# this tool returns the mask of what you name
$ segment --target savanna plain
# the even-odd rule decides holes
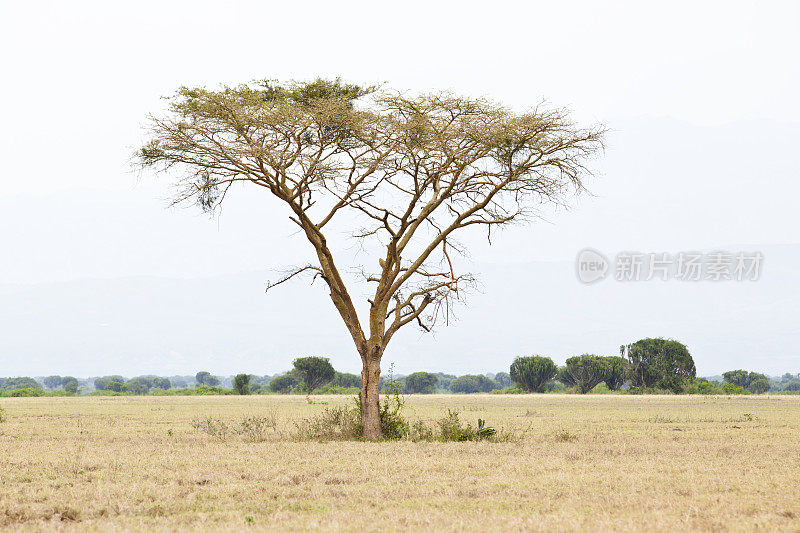
[[[455,409],[464,423],[476,424],[479,419],[511,436],[499,442],[389,442],[321,441],[301,437],[297,425],[329,408],[351,404],[353,398],[314,396],[311,404],[302,396],[8,398],[0,401],[5,420],[0,425],[0,527],[12,530],[176,530],[215,529],[348,530],[630,530],[761,530],[800,531],[800,396],[663,396],[542,394],[536,395],[417,395],[405,397],[408,419],[434,420]],[[269,419],[275,424],[256,432],[212,434],[195,428],[197,421],[210,418],[232,428],[251,417]]]

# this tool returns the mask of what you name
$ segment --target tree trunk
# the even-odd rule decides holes
[[[361,393],[361,407],[363,431],[363,437],[370,440],[379,440],[382,436],[379,409],[379,389],[380,367],[380,359],[368,356],[363,358],[362,380]]]

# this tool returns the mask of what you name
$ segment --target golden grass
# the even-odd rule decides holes
[[[299,396],[202,397],[28,398],[0,399],[7,420],[0,425],[0,527],[15,529],[163,530],[253,528],[291,530],[615,530],[767,530],[800,531],[800,397],[577,396],[538,395],[407,396],[410,417],[439,418],[447,407],[460,409],[463,421],[474,423],[479,417],[524,436],[508,443],[298,442],[287,437],[294,420],[320,412],[326,405],[309,405]],[[191,428],[191,420],[209,415],[230,422],[277,412],[279,433],[264,442],[249,442],[236,435],[222,441]],[[347,397],[313,397],[332,406],[353,401]]]

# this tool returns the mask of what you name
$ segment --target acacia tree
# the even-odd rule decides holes
[[[453,302],[473,280],[470,274],[456,272],[455,257],[461,250],[454,238],[468,228],[501,226],[528,219],[543,203],[563,204],[569,195],[583,190],[588,158],[602,147],[603,128],[579,129],[562,109],[537,109],[520,114],[484,99],[458,97],[448,93],[409,96],[337,81],[279,84],[269,81],[219,89],[181,88],[171,97],[167,113],[150,117],[149,140],[138,153],[141,165],[171,172],[178,180],[177,202],[191,201],[212,212],[223,202],[232,184],[241,183],[262,188],[287,212],[315,253],[315,261],[291,270],[270,288],[305,272],[323,280],[362,360],[361,396],[364,436],[373,439],[381,437],[378,397],[381,359],[390,341],[401,328],[412,323],[427,331],[450,316]],[[364,314],[359,316],[350,283],[346,282],[328,239],[336,225],[347,228],[374,260],[362,266],[365,280],[372,284]]]

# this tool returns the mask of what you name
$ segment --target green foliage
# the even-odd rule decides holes
[[[576,385],[574,379],[565,366],[563,366],[558,368],[557,375],[556,373],[555,379],[567,387],[575,387]]]
[[[624,357],[616,356],[603,357],[607,366],[607,372],[605,382],[608,387],[611,391],[619,390],[626,381],[629,374],[629,363]]]
[[[79,383],[77,379],[73,377],[64,377],[62,380],[62,385],[65,392],[72,394],[77,394],[79,387]]]
[[[214,387],[220,385],[220,381],[217,377],[213,376],[207,371],[201,371],[196,374],[195,379],[197,386],[207,386]]]
[[[360,375],[349,373],[344,373],[336,372],[334,377],[329,385],[336,387],[345,388],[355,388],[360,389],[362,381]]]
[[[390,369],[387,382],[384,385],[384,401],[379,407],[379,415],[382,435],[384,439],[391,440],[398,440],[407,436],[409,432],[410,426],[403,416],[401,412],[404,407],[405,402],[400,393],[402,385],[393,378],[393,371]],[[361,420],[361,410],[362,404],[359,397],[357,404],[359,411],[359,420]]]
[[[585,354],[567,359],[565,369],[572,378],[578,391],[583,394],[588,393],[597,385],[605,380],[608,374],[608,367],[604,358],[589,354]]]
[[[439,372],[434,374],[437,378],[437,389],[444,392],[450,391],[450,385],[458,376],[443,373]]]
[[[274,413],[270,413],[267,417],[248,417],[243,419],[234,429],[235,433],[243,437],[246,442],[262,442],[267,440],[270,431],[275,431],[277,426],[277,418]]]
[[[612,391],[607,385],[605,382],[601,382],[588,392],[591,394],[608,394],[612,393]]]
[[[151,381],[146,378],[142,377],[138,377],[128,380],[123,386],[123,392],[128,392],[132,393],[136,395],[145,395],[149,393],[150,389]]]
[[[40,397],[46,395],[45,391],[40,387],[29,387],[25,388],[20,388],[8,390],[4,390],[0,391],[0,397]]]
[[[125,378],[121,376],[116,375],[114,376],[106,376],[95,379],[94,384],[96,390],[101,391],[105,391],[122,392],[125,381]]]
[[[719,393],[719,389],[717,384],[709,381],[704,378],[698,378],[693,380],[689,387],[687,387],[686,392],[689,394],[702,394],[706,395],[717,394]]]
[[[342,387],[330,384],[329,384],[315,390],[312,394],[317,395],[358,395],[360,392],[360,387]]]
[[[677,341],[660,338],[645,338],[623,348],[627,351],[630,368],[630,376],[633,386],[645,388],[657,388],[670,390],[674,392],[681,392],[691,380],[695,378],[696,372],[694,362],[686,346]]]
[[[567,430],[561,430],[555,433],[555,437],[556,441],[561,442],[570,442],[576,440],[579,436]]]
[[[437,440],[462,442],[467,441],[477,441],[491,438],[498,433],[494,428],[486,426],[484,419],[479,419],[476,428],[468,424],[464,425],[460,420],[458,411],[448,409],[446,416],[437,421],[439,432]]]
[[[209,435],[222,441],[226,440],[230,432],[229,426],[222,420],[211,417],[207,417],[202,419],[196,419],[192,421],[192,427],[196,430],[201,431]]]
[[[718,395],[731,395],[748,394],[749,391],[739,386],[732,383],[726,382],[721,383],[709,381],[704,378],[696,378],[685,390],[686,393],[691,394]]]
[[[230,395],[234,394],[234,390],[215,386],[199,386],[194,388],[172,389],[167,390],[159,389],[152,389],[150,394],[156,396],[196,396],[219,395]]]
[[[436,385],[438,380],[434,374],[426,372],[416,372],[409,375],[405,379],[405,392],[412,394],[431,394],[435,392]]]
[[[771,388],[769,380],[766,375],[755,372],[750,372],[743,370],[734,370],[723,373],[723,377],[724,381],[748,390],[752,392],[756,392],[752,387],[755,382],[759,382],[758,387],[759,393],[767,392]]]
[[[269,384],[269,391],[277,393],[290,393],[299,383],[297,378],[292,372],[284,375],[273,378]]]
[[[324,409],[321,413],[299,422],[295,423],[298,437],[303,440],[357,440],[361,438],[362,424],[360,414],[360,400],[356,397],[355,399],[359,406],[353,407],[342,406]]]
[[[315,389],[328,383],[334,379],[336,373],[328,358],[316,357],[305,357],[298,358],[293,361],[294,370],[303,382],[307,392],[311,392]]]
[[[239,395],[246,395],[250,394],[250,382],[251,376],[248,374],[239,374],[234,377],[233,383],[234,388]]]
[[[0,423],[6,422],[5,421],[5,412],[1,405],[0,407]]]
[[[749,388],[750,391],[756,394],[763,394],[771,390],[771,384],[769,380],[765,377],[761,377],[752,381]]]
[[[735,395],[746,394],[749,392],[742,387],[727,382],[723,383],[719,386],[720,391],[724,394],[729,395]]]
[[[46,388],[53,390],[59,388],[62,384],[62,380],[61,376],[54,375],[52,376],[48,376],[43,379],[43,383]]]
[[[549,357],[535,356],[529,357],[517,357],[512,364],[510,370],[511,379],[520,387],[529,392],[542,392],[546,383],[556,376],[558,369],[554,362]]]
[[[304,106],[308,106],[321,99],[341,99],[350,102],[376,91],[376,86],[363,86],[343,83],[341,79],[337,77],[334,81],[318,78],[310,82],[297,82],[281,85],[275,80],[263,80],[261,84],[263,101],[276,103],[281,102],[290,102]]]
[[[41,385],[34,379],[30,377],[16,377],[14,378],[8,378],[4,380],[0,389],[7,391],[10,391],[20,389],[41,389]]]
[[[500,388],[496,382],[483,375],[464,375],[455,379],[450,382],[450,390],[454,393],[470,394],[473,393],[490,392],[493,390]]]
[[[514,385],[514,383],[510,376],[510,374],[506,372],[498,372],[493,379],[501,389],[505,389]]]
[[[156,377],[151,378],[150,384],[150,388],[165,390],[169,390],[172,386],[172,385],[169,379],[165,377]]]

